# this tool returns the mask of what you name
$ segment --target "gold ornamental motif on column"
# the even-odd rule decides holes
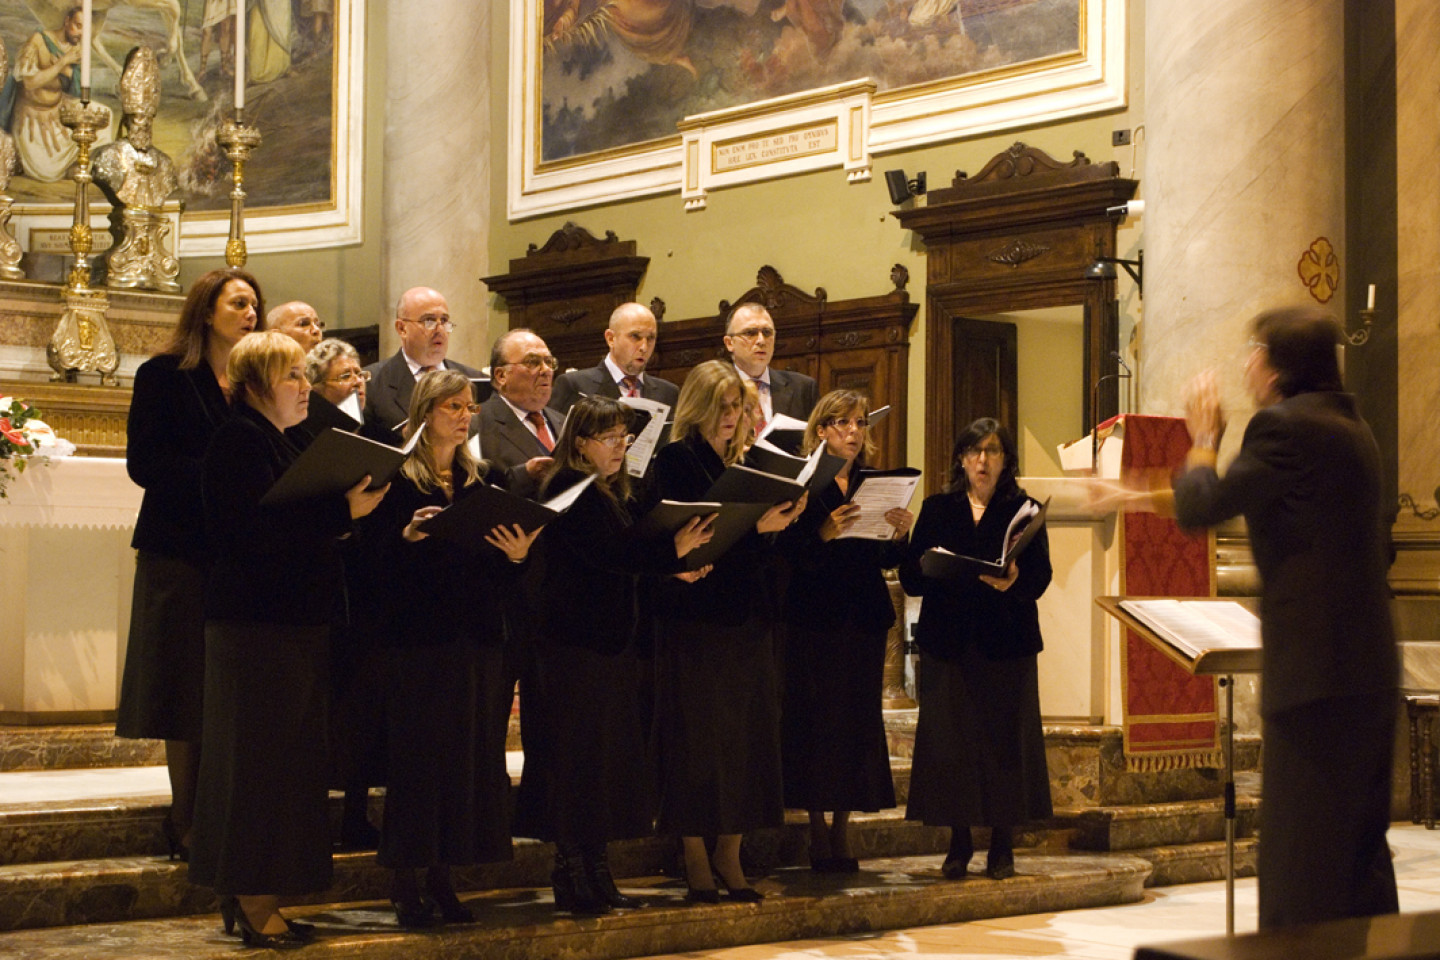
[[[1338,258],[1329,239],[1323,236],[1316,239],[1301,256],[1297,264],[1297,273],[1312,297],[1322,304],[1327,303],[1337,291],[1340,271]]]

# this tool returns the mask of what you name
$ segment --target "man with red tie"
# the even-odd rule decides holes
[[[542,339],[529,329],[517,328],[502,334],[492,348],[490,373],[494,392],[481,406],[471,425],[472,434],[479,432],[482,457],[507,469],[510,490],[523,496],[532,496],[549,462],[564,415],[549,407],[558,362]]]
[[[616,399],[623,397],[638,397],[663,403],[673,408],[678,398],[679,390],[676,385],[655,375],[645,373],[645,367],[655,351],[658,327],[654,314],[642,304],[630,302],[621,305],[612,312],[605,335],[608,352],[599,364],[589,369],[568,371],[556,378],[551,406],[560,411],[567,411],[581,395],[601,396]]]
[[[818,399],[818,385],[814,379],[799,373],[770,367],[777,344],[777,331],[773,320],[765,307],[759,303],[747,302],[734,307],[727,321],[724,344],[736,367],[744,377],[754,382],[762,407],[763,422],[769,422],[777,412],[804,421],[808,418]]]

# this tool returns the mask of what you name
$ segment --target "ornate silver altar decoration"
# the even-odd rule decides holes
[[[226,148],[226,156],[233,164],[233,187],[230,195],[231,203],[230,233],[227,241],[225,257],[227,265],[234,267],[243,267],[248,259],[243,227],[244,202],[246,195],[243,187],[244,177],[244,166],[250,154],[261,142],[261,135],[256,127],[246,124],[243,117],[243,108],[236,107],[233,118],[224,122],[216,135],[217,142]]]
[[[8,194],[8,185],[17,161],[17,153],[13,137],[6,131],[0,128],[0,279],[24,279],[24,273],[18,266],[23,253],[11,229],[10,220],[12,213],[13,198]],[[0,45],[0,77],[9,76],[8,55],[2,42]]]
[[[69,239],[75,262],[68,276],[65,291],[66,308],[47,347],[47,360],[54,371],[51,380],[73,382],[78,372],[98,372],[104,385],[117,385],[118,354],[105,317],[109,301],[103,291],[91,289],[91,269],[89,255],[94,247],[90,224],[88,188],[92,180],[90,151],[100,125],[109,123],[110,113],[105,107],[90,103],[89,88],[82,88],[82,100],[67,98],[61,103],[60,116],[62,124],[71,129],[71,135],[79,150],[74,178],[76,183],[75,211]]]
[[[120,96],[127,136],[96,150],[94,178],[112,204],[112,230],[116,243],[109,255],[107,285],[115,288],[142,289],[178,292],[179,260],[172,254],[171,224],[161,213],[161,207],[178,184],[172,159],[153,145],[152,130],[160,99],[160,79],[157,59],[151,48],[142,46],[130,51],[120,82]]]

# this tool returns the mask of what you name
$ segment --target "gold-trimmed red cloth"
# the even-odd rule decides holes
[[[1122,640],[1123,749],[1128,770],[1138,772],[1200,767],[1219,767],[1224,762],[1219,743],[1218,697],[1215,677],[1193,676],[1138,634],[1124,629]],[[1121,514],[1121,594],[1127,596],[1214,596],[1213,534],[1182,531],[1173,519],[1146,513]],[[1183,419],[1133,415],[1126,417],[1121,476],[1153,475],[1158,469],[1173,473],[1182,467],[1191,442]]]

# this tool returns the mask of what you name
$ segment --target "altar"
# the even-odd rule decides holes
[[[23,473],[8,482],[6,499],[0,501],[0,584],[4,584],[6,609],[0,620],[0,724],[87,723],[113,721],[127,639],[134,572],[134,553],[130,543],[143,491],[128,478],[123,458],[71,457],[47,461],[32,457]]]

